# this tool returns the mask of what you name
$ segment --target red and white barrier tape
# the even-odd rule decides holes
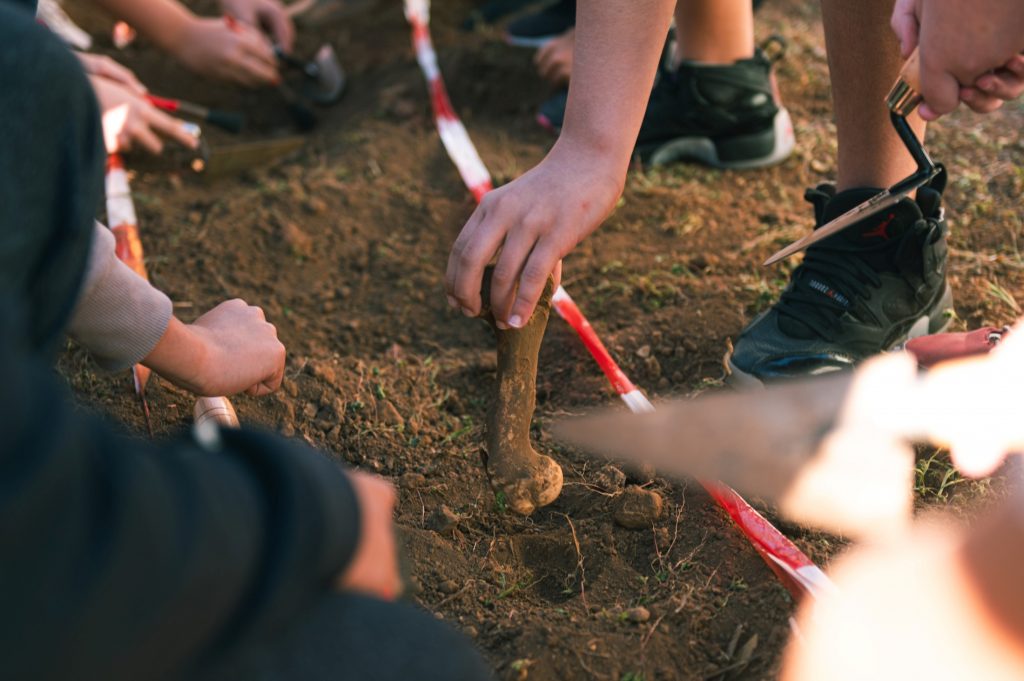
[[[148,280],[137,223],[137,219],[127,174],[122,157],[116,153],[108,155],[105,182],[106,202],[108,225],[115,237],[117,257],[141,277]],[[149,423],[149,411],[144,395],[145,388],[151,374],[148,368],[139,364],[132,366],[132,373],[135,390],[141,399],[147,423]]]
[[[446,150],[467,186],[478,202],[492,187],[490,175],[450,102],[439,68],[429,31],[429,0],[404,0],[405,14],[412,28],[413,44],[419,64],[428,82],[437,126]],[[731,488],[717,483],[702,483],[710,495],[730,516],[768,565],[795,596],[810,595],[815,597],[834,587],[826,574],[776,528]],[[655,408],[616,363],[590,324],[565,289],[560,286],[551,301],[559,315],[572,326],[629,409],[635,413],[652,412]]]

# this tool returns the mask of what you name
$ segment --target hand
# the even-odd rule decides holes
[[[143,363],[171,382],[200,396],[228,396],[241,392],[258,396],[277,391],[284,375],[286,352],[274,326],[266,321],[263,311],[237,298],[220,304],[188,326],[173,318],[165,335]]]
[[[355,490],[360,509],[361,521],[359,542],[352,560],[336,582],[338,590],[359,592],[388,601],[394,600],[401,595],[402,587],[393,519],[396,496],[394,488],[381,478],[356,471],[349,471],[350,479]]]
[[[283,5],[277,0],[221,0],[220,4],[224,14],[232,16],[240,22],[255,27],[259,27],[270,35],[275,43],[283,48],[286,53],[291,53],[294,42],[294,28],[291,18],[287,13]]]
[[[1020,95],[1024,88],[1024,64],[1020,60],[1020,53],[1024,47],[1024,7],[1016,0],[897,0],[891,24],[899,39],[904,57],[908,57],[916,47],[920,46],[921,68],[921,89],[925,102],[919,109],[924,120],[932,120],[953,111],[962,100],[977,112],[986,113],[999,108],[1003,101]]]
[[[75,54],[79,60],[85,72],[91,76],[99,76],[118,84],[137,95],[144,95],[149,91],[138,79],[133,71],[107,56],[75,51]]]
[[[100,107],[105,144],[108,153],[125,152],[141,147],[154,154],[160,154],[163,149],[162,137],[172,140],[189,149],[195,149],[200,141],[185,129],[184,122],[157,109],[144,99],[136,90],[102,76],[89,76]]]
[[[492,281],[491,308],[499,328],[520,328],[529,320],[550,274],[560,279],[561,261],[579,242],[597,228],[611,212],[624,186],[624,171],[618,172],[618,164],[599,153],[565,142],[564,135],[544,161],[508,185],[494,190],[485,197],[464,227],[454,245],[449,259],[445,283],[449,304],[471,317],[479,316],[481,309],[480,293],[484,268],[500,252]]]
[[[175,52],[177,58],[186,66],[197,73],[251,87],[277,83],[280,79],[272,46],[266,36],[256,29],[229,18],[191,18],[184,32],[184,37],[176,47]]]
[[[550,41],[538,50],[533,61],[540,76],[555,85],[565,85],[569,82],[572,70],[575,40],[575,29],[570,29],[560,36]]]

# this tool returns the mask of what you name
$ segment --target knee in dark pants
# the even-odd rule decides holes
[[[407,604],[385,602],[367,597],[349,594],[338,594],[325,597],[280,638],[271,644],[256,645],[236,656],[232,664],[202,678],[206,681],[227,681],[232,678],[259,681],[486,681],[493,678],[488,667],[469,641],[450,627],[424,611]]]

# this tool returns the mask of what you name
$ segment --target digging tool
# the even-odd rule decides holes
[[[212,147],[204,147],[202,155],[194,159],[191,166],[194,171],[210,179],[226,176],[276,161],[294,152],[303,146],[306,140],[299,135],[279,138]]]
[[[916,49],[902,69],[900,76],[887,97],[886,103],[890,111],[891,121],[898,135],[917,164],[917,170],[908,177],[779,251],[764,262],[765,267],[774,264],[862,220],[895,204],[930,181],[940,172],[941,168],[932,161],[906,119],[923,100],[920,94],[920,66],[918,53]]]
[[[199,428],[205,423],[210,422],[225,427],[235,428],[239,427],[239,421],[236,413],[230,401],[225,397],[202,397],[197,400],[193,410],[194,418],[194,424]]]
[[[275,45],[274,50],[280,64],[298,71],[302,74],[304,82],[302,95],[316,104],[329,105],[337,102],[343,93],[346,83],[345,73],[332,46],[325,43],[316,52],[311,60],[306,61],[286,52],[279,46]]]
[[[199,119],[233,133],[240,133],[244,125],[244,117],[239,113],[213,109],[183,100],[168,98],[147,94],[144,98],[155,107],[171,113],[182,113]]]
[[[594,453],[629,460],[647,460],[668,475],[719,479],[774,502],[792,519],[833,531],[865,536],[901,528],[911,517],[914,456],[910,443],[927,441],[953,448],[954,461],[968,473],[984,474],[1008,451],[1024,451],[1024,427],[1019,414],[1024,381],[1024,340],[1011,333],[990,355],[943,363],[927,374],[918,374],[916,358],[909,353],[894,353],[871,360],[857,371],[745,392],[724,392],[661,405],[656,413],[635,416],[618,413],[601,413],[563,423],[554,429],[557,435]]]

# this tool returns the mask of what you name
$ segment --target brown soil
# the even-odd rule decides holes
[[[350,76],[350,90],[293,159],[210,184],[183,173],[138,172],[133,184],[150,277],[175,300],[178,315],[188,320],[224,299],[237,296],[264,307],[291,353],[284,387],[275,397],[235,400],[241,420],[305,440],[352,464],[390,477],[401,491],[398,515],[417,601],[474,638],[505,679],[754,679],[775,677],[793,603],[766,566],[698,487],[632,473],[630,479],[551,443],[546,427],[555,417],[614,402],[613,392],[567,326],[553,318],[540,355],[534,442],[565,469],[565,490],[555,503],[524,519],[497,505],[481,462],[482,426],[495,383],[495,339],[485,323],[449,311],[440,287],[449,247],[474,206],[436,137],[422,79],[413,59],[400,4],[396,1],[300,40],[307,52],[326,39],[334,44]],[[797,125],[799,151],[779,168],[730,174],[691,165],[631,175],[622,205],[604,227],[565,261],[566,284],[626,371],[656,398],[718,386],[723,352],[749,318],[774,300],[791,266],[766,271],[758,265],[770,252],[801,234],[811,221],[802,190],[833,175],[834,146],[827,73],[817,6],[793,0],[772,0],[759,16],[759,33],[785,35],[791,51],[779,68],[780,87]],[[1021,108],[985,118],[961,114],[935,127],[930,150],[953,170],[946,202],[954,228],[952,271],[960,327],[1007,323],[1020,313],[1015,301],[1024,301],[1024,261],[1021,257]],[[434,35],[454,102],[498,182],[513,178],[541,158],[552,139],[532,121],[537,106],[549,93],[531,72],[530,53],[501,45],[497,31],[466,34],[457,29],[473,3],[459,0],[435,6]],[[252,123],[244,139],[288,133],[286,110],[272,92],[246,92],[195,79],[142,42],[121,55],[156,92],[246,112]],[[127,376],[99,374],[81,350],[71,345],[60,366],[83,403],[97,405],[141,434],[143,422]],[[628,482],[659,493],[665,505],[652,529],[628,530],[613,522],[617,492]],[[165,434],[189,423],[192,401],[189,396],[154,377],[148,392],[156,431]],[[922,504],[978,496],[984,485],[946,485],[941,458],[918,473]],[[826,564],[843,542],[782,525],[811,557]],[[214,146],[230,138],[207,130]]]

